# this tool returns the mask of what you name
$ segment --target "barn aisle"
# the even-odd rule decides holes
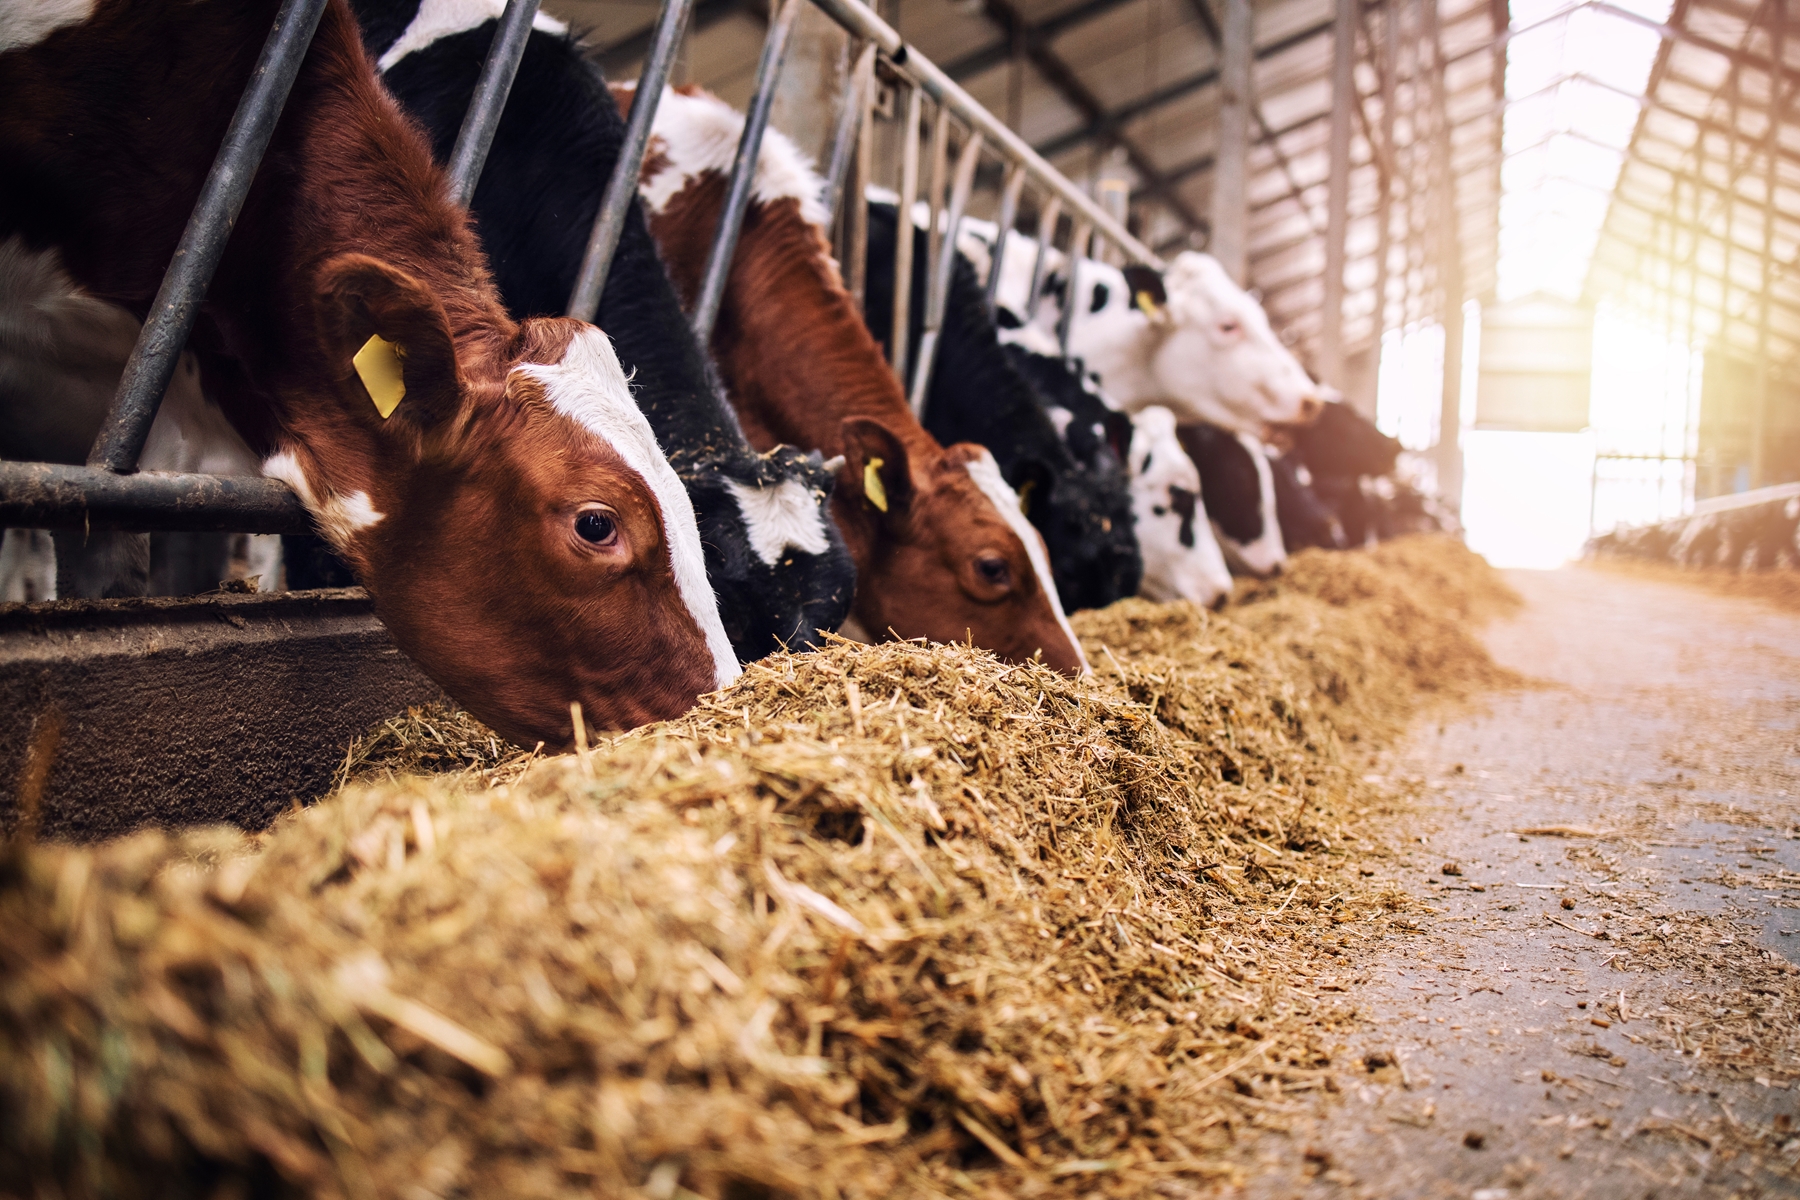
[[[1800,613],[1585,567],[1509,575],[1527,606],[1487,634],[1495,657],[1538,683],[1488,698],[1476,712],[1422,719],[1384,769],[1390,783],[1413,797],[1387,859],[1374,867],[1420,901],[1419,933],[1383,944],[1351,992],[1365,1023],[1334,1058],[1350,1067],[1342,1098],[1270,1120],[1291,1126],[1254,1144],[1249,1195],[1512,1198],[1796,1195],[1800,1186],[1800,868]]]

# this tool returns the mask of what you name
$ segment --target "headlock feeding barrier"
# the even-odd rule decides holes
[[[895,251],[892,359],[915,412],[922,412],[962,223],[984,154],[1004,164],[988,300],[993,304],[1000,274],[997,268],[1029,187],[1038,203],[1030,307],[1036,309],[1061,217],[1071,218],[1065,251],[1076,270],[1099,239],[1127,261],[1162,266],[1160,259],[1109,212],[1058,171],[859,0],[776,0],[743,129],[691,320],[702,344],[707,344],[720,307],[792,30],[801,5],[811,3],[850,34],[853,51],[825,161],[826,207],[833,217],[848,288],[862,300],[868,211],[843,199],[863,196],[872,177],[878,79],[895,89],[892,110],[901,121],[899,206],[908,214],[924,199],[927,294],[923,330],[911,379],[905,378],[917,225],[899,220]],[[264,478],[137,471],[139,458],[327,0],[285,0],[214,160],[85,465],[0,461],[0,528],[311,534],[314,524],[298,497],[285,483]],[[569,316],[592,322],[636,186],[660,99],[691,13],[694,0],[664,0],[632,105],[622,154],[606,187],[568,307]],[[452,154],[448,172],[454,200],[467,205],[475,189],[529,37],[540,0],[507,0]],[[926,179],[921,187],[921,152],[928,105],[932,108]]]

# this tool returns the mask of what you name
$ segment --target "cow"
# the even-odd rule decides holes
[[[692,506],[639,409],[606,334],[570,319],[513,320],[502,306],[464,210],[454,205],[425,140],[380,85],[345,0],[329,0],[214,276],[190,341],[203,383],[268,476],[290,484],[334,549],[354,568],[399,647],[476,717],[517,743],[571,744],[574,701],[594,725],[620,729],[677,715],[741,674],[708,584]],[[124,0],[39,6],[27,0],[0,0],[0,25],[13,39],[0,62],[0,236],[58,252],[61,265],[82,288],[141,317],[147,311],[276,14],[276,0],[210,6]]]
[[[1157,405],[1129,415],[1117,410],[1080,363],[1036,351],[1004,330],[1005,351],[1017,370],[1030,381],[1075,458],[1098,471],[1122,470],[1128,482],[1133,528],[1144,566],[1136,594],[1157,601],[1182,599],[1210,606],[1230,591],[1232,578],[1200,501],[1202,486],[1197,468],[1178,442],[1173,414]]]
[[[1290,552],[1305,548],[1344,549],[1350,544],[1339,516],[1315,489],[1313,477],[1304,463],[1291,452],[1267,454],[1273,486],[1276,512],[1284,546]]]
[[[1028,516],[1045,541],[1058,593],[1068,611],[1102,607],[1137,591],[1144,566],[1133,529],[1129,483],[1120,459],[1110,453],[1079,461],[1047,413],[1042,390],[1065,381],[1081,389],[1060,362],[1030,363],[1011,356],[1002,348],[981,287],[967,258],[956,254],[946,292],[946,304],[923,414],[923,426],[942,443],[971,442],[985,446],[994,456],[1006,481],[1021,494]],[[890,357],[897,205],[891,203],[869,202],[865,312],[867,323]],[[927,259],[922,241],[914,257],[911,294],[908,379],[916,367],[927,301]]]
[[[1179,442],[1199,470],[1204,507],[1232,571],[1267,577],[1279,572],[1288,557],[1277,513],[1274,473],[1265,446],[1251,435],[1212,425],[1182,423],[1177,430]]]
[[[1369,489],[1369,481],[1393,475],[1402,448],[1398,440],[1382,433],[1371,421],[1345,402],[1332,400],[1325,403],[1316,422],[1291,432],[1292,447],[1282,457],[1293,462],[1296,477],[1304,470],[1303,484],[1340,524],[1343,546],[1361,546],[1378,537],[1380,497]],[[1298,535],[1289,540],[1290,547],[1320,543]]]
[[[1168,406],[1182,423],[1207,423],[1267,440],[1275,427],[1309,423],[1327,396],[1274,333],[1260,304],[1209,255],[1185,250],[1163,272],[1139,265],[1124,270],[1091,260],[1082,259],[1075,286],[1075,308],[1066,349],[1099,375],[1108,393],[1129,413],[1152,404]],[[1009,237],[1001,268],[1000,301],[1023,316],[1036,247],[1029,239]],[[1032,323],[1046,336],[1056,336],[1068,283],[1066,262],[1051,274]]]
[[[0,459],[81,464],[94,441],[140,326],[126,310],[83,293],[59,266],[54,252],[32,252],[16,236],[0,243]],[[14,600],[192,594],[218,587],[239,548],[261,591],[275,591],[281,579],[281,541],[274,536],[197,533],[56,532],[19,530],[8,533],[16,549],[0,558],[0,596]],[[203,400],[194,356],[183,354],[138,463],[142,470],[256,475],[260,465],[215,406]]]
[[[1206,606],[1216,605],[1231,592],[1231,572],[1203,502],[1205,485],[1195,464],[1181,444],[1174,414],[1162,406],[1147,406],[1132,418],[1129,449],[1133,504],[1146,568],[1139,595],[1155,601],[1186,600]]]
[[[832,512],[856,562],[857,580],[852,616],[865,633],[949,642],[967,639],[1013,662],[1041,653],[1046,664],[1074,675],[1088,667],[1063,611],[1043,542],[988,450],[966,442],[944,447],[920,425],[842,280],[824,234],[823,182],[790,140],[773,128],[764,135],[745,219],[710,345],[745,433],[754,447],[784,442],[842,459]],[[639,187],[653,235],[679,292],[690,304],[698,289],[744,119],[730,106],[697,88],[664,92]],[[634,88],[615,86],[621,106],[628,106]]]
[[[833,476],[819,461],[785,445],[759,455],[750,448],[689,325],[635,202],[629,210],[597,315],[633,384],[634,395],[694,505],[719,610],[740,660],[816,645],[821,631],[837,631],[849,610],[854,584],[852,560],[827,510]],[[619,156],[626,127],[603,77],[559,23],[541,13],[529,39],[470,208],[504,302],[514,318],[561,313],[569,300],[601,196]],[[368,50],[400,105],[424,125],[440,161],[448,161],[505,0],[352,0]]]

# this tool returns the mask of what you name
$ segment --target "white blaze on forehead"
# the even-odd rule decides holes
[[[744,126],[744,116],[711,94],[685,95],[666,88],[654,119],[650,161],[659,159],[657,171],[640,180],[640,196],[652,213],[658,213],[693,180],[708,171],[729,175]],[[824,184],[809,158],[778,130],[767,128],[760,147],[752,192],[753,201],[766,204],[785,198],[798,199],[803,220],[823,229],[830,217],[823,204]]]
[[[378,59],[378,69],[385,73],[407,55],[423,49],[440,39],[464,32],[501,17],[505,8],[505,0],[421,0],[413,19],[398,39]],[[534,16],[533,28],[555,34],[566,33],[567,24],[541,11]]]
[[[990,452],[983,449],[979,457],[967,464],[968,474],[1023,543],[1032,566],[1056,619],[1072,646],[1085,674],[1090,670],[1079,642],[1064,612],[1049,564],[1047,550],[1038,531],[1030,524],[1020,504],[1017,492],[1006,482]]]
[[[829,542],[815,493],[800,480],[788,479],[773,486],[755,487],[727,479],[727,486],[738,502],[752,548],[765,565],[774,567],[788,547],[810,554],[823,554],[829,550]]]
[[[384,519],[384,514],[374,509],[370,496],[364,490],[338,495],[327,491],[322,494],[316,492],[294,453],[283,451],[269,457],[262,465],[263,475],[288,484],[297,494],[325,537],[338,551],[343,552],[354,537]]]
[[[555,365],[523,364],[514,369],[539,382],[553,410],[583,426],[609,445],[646,483],[659,506],[677,589],[709,647],[716,667],[716,686],[725,687],[742,673],[719,616],[716,597],[707,578],[696,519],[689,497],[660,448],[647,421],[632,398],[629,385],[608,337],[597,328],[585,327],[572,340],[561,361]]]
[[[91,17],[96,0],[0,0],[0,52],[33,45],[45,39],[57,29],[82,22]]]

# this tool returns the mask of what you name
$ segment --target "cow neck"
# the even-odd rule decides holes
[[[263,403],[247,403],[241,387],[234,417],[263,454],[295,440],[304,444],[331,488],[366,487],[366,476],[381,472],[404,440],[380,438],[374,423],[349,419],[331,397],[340,384],[308,343],[314,329],[314,286],[326,261],[350,250],[385,261],[422,281],[444,309],[456,347],[458,367],[477,410],[497,405],[517,328],[501,307],[465,212],[448,200],[446,177],[433,163],[426,144],[375,79],[353,20],[341,1],[327,8],[209,298],[208,312],[228,352],[247,365]]]
[[[712,343],[747,435],[759,450],[784,442],[833,456],[842,452],[841,421],[852,416],[873,417],[888,426],[914,457],[916,471],[943,451],[912,415],[899,384],[843,285],[821,232],[799,215],[799,200],[788,198],[769,204],[753,204],[746,216]],[[692,303],[723,198],[725,180],[709,172],[672,199],[651,225],[679,291]]]

